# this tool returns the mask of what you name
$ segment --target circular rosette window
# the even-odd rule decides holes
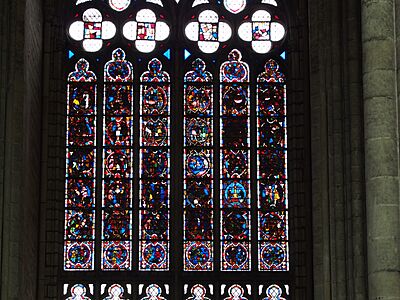
[[[270,52],[272,49],[281,45],[284,40],[286,33],[286,27],[281,20],[276,14],[271,15],[271,13],[266,10],[258,10],[252,14],[250,21],[246,21],[241,24],[238,30],[238,35],[243,41],[250,42],[253,50],[258,53],[263,54]]]
[[[155,114],[162,114],[166,112],[168,108],[168,96],[166,91],[163,87],[159,86],[150,86],[143,90],[143,98],[142,113],[150,115]]]
[[[153,117],[155,118],[147,117],[143,117],[143,123],[141,124],[142,128],[142,142],[144,146],[167,146],[168,128],[168,119],[165,117]]]
[[[196,21],[192,21],[187,24],[185,28],[185,35],[190,41],[197,42],[199,48],[202,52],[207,53],[213,53],[217,51],[221,43],[228,41],[232,35],[232,28],[227,22],[221,21],[219,15],[215,11],[211,10],[203,10],[199,15]]]
[[[197,151],[193,150],[194,151],[188,151],[185,156],[186,162],[185,161],[186,167],[187,177],[202,178],[209,178],[211,175],[212,164],[210,151],[208,150]]]
[[[135,21],[128,21],[123,27],[123,34],[126,39],[133,41],[135,41],[135,46],[138,51],[145,53],[149,53],[153,51],[156,47],[157,41],[164,41],[169,37],[170,33],[170,29],[169,25],[165,22],[158,19],[156,15],[152,10],[148,9],[143,9],[137,12]]]
[[[169,153],[164,150],[158,150],[142,149],[141,155],[142,169],[142,176],[147,178],[152,177],[158,178],[159,177],[168,177],[168,169]]]
[[[107,177],[124,178],[129,178],[132,176],[131,163],[130,165],[131,159],[131,153],[130,149],[119,149],[111,150],[113,149],[108,149],[105,154],[106,156],[104,162],[105,173]]]
[[[222,213],[222,217],[223,237],[226,240],[242,240],[250,238],[250,215],[248,211],[237,210],[233,211],[228,211],[224,210]]]
[[[65,264],[64,269],[69,270],[82,269],[93,270],[93,242],[88,241],[86,242],[66,242],[65,249],[66,247],[65,258]]]
[[[212,120],[209,118],[200,118],[188,118],[185,125],[186,143],[191,146],[199,146],[203,145],[210,146],[212,139]]]
[[[166,242],[161,241],[157,241],[145,242],[143,241],[141,245],[141,269],[143,270],[162,269],[166,269],[168,247]]]
[[[73,240],[88,240],[93,239],[94,235],[94,226],[93,228],[94,220],[94,212],[92,211],[88,212],[84,211],[68,210],[65,213],[65,218],[66,228],[65,232],[66,238]]]
[[[285,248],[286,243],[274,242],[265,242],[260,244],[260,263],[261,261],[260,269],[263,270],[284,270],[284,271],[288,270],[287,253]]]
[[[207,241],[194,241],[192,242],[185,242],[185,270],[212,270],[212,243]]]
[[[250,253],[249,248],[249,243],[229,242],[224,242],[223,246],[222,259],[223,261],[222,266],[222,270],[249,270]]]
[[[103,242],[103,251],[102,268],[103,270],[110,269],[125,269],[130,270],[130,257],[131,247],[130,242],[122,241],[115,242],[113,241],[109,241],[107,242]]]
[[[203,115],[210,114],[212,109],[212,91],[210,87],[206,86],[188,86],[186,93],[186,109],[188,113],[195,114],[199,114]]]

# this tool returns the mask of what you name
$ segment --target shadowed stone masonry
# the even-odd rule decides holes
[[[368,261],[368,277],[369,299],[400,299],[400,251],[399,186],[399,164],[398,105],[396,73],[398,67],[396,59],[395,12],[395,2],[387,0],[374,1],[364,0],[362,4],[362,27],[363,71],[364,111],[366,196]],[[396,0],[396,6],[400,5]]]

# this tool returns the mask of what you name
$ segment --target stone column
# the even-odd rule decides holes
[[[399,235],[400,231],[399,212],[399,190],[398,167],[399,160],[398,145],[398,122],[396,88],[396,66],[394,0],[362,0],[362,30],[363,64],[364,115],[365,139],[365,171],[366,193],[368,272],[369,299],[400,299],[400,268]]]
[[[21,299],[36,299],[37,290],[38,264],[38,241],[40,190],[41,117],[42,98],[41,100],[42,34],[41,12],[42,6],[41,0],[17,0],[13,1],[0,1],[0,208],[0,299],[14,300]]]

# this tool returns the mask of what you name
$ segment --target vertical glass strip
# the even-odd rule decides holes
[[[169,113],[170,105],[170,76],[162,70],[162,63],[157,59],[152,59],[148,65],[148,70],[141,75],[140,102],[140,202],[139,206],[140,212],[139,216],[140,220],[139,265],[139,270],[165,271],[169,269],[169,217],[170,201],[169,197],[170,179],[170,144],[169,131],[170,117]]]
[[[220,187],[221,195],[220,199],[221,247],[221,270],[236,271],[251,270],[250,256],[251,250],[250,244],[251,222],[250,182],[250,115],[250,109],[249,68],[247,64],[241,61],[241,52],[235,49],[230,52],[228,61],[222,64],[220,71],[220,79],[221,83],[220,90],[220,162]]]
[[[64,246],[64,271],[81,270],[86,271],[94,269],[94,261],[95,203],[95,194],[96,120],[97,82],[95,74],[89,70],[89,63],[85,59],[81,59],[76,63],[75,70],[68,75],[67,100],[67,137],[65,200],[65,223]]]
[[[259,75],[257,81],[257,105],[258,139],[258,220],[258,239],[259,271],[289,271],[288,238],[288,213],[287,190],[287,143],[286,120],[286,93],[285,76],[279,69],[279,65],[273,60],[268,60],[265,66],[265,72]]]
[[[103,117],[103,190],[102,223],[102,270],[131,270],[132,234],[132,170],[132,156],[133,128],[132,124],[133,114],[133,68],[131,63],[125,60],[125,52],[119,48],[112,52],[112,60],[106,63],[104,70],[104,94]]]
[[[204,61],[200,59],[196,59],[192,64],[193,70],[185,74],[184,97],[184,208],[184,271],[213,271],[213,215],[214,211],[213,194],[213,169],[212,165],[213,157],[212,149],[213,145],[213,93],[212,76],[209,72],[205,71],[206,65]]]

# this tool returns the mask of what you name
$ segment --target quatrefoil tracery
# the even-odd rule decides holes
[[[77,41],[82,41],[82,45],[84,49],[88,52],[97,52],[102,48],[103,44],[103,40],[107,40],[113,38],[116,33],[116,27],[112,22],[108,21],[103,21],[103,17],[99,10],[94,8],[90,8],[85,11],[82,16],[82,21],[76,21],[70,25],[69,32],[70,37]]]
[[[250,42],[253,50],[257,53],[264,54],[270,52],[273,47],[284,39],[286,32],[286,28],[276,17],[272,18],[271,14],[266,10],[258,10],[252,14],[249,21],[243,22],[238,29],[238,34],[241,39],[246,42]],[[226,22],[220,20],[220,16],[214,11],[209,9],[201,11],[196,20],[192,20],[185,26],[185,34],[188,39],[197,43],[200,50],[205,53],[215,53],[219,48],[221,43],[229,40],[232,36],[232,27]],[[151,9],[142,9],[137,12],[135,21],[129,21],[123,26],[122,31],[124,37],[129,40],[134,42],[135,46],[140,52],[149,53],[153,51],[156,47],[157,42],[166,40],[170,34],[170,26],[162,20],[158,20],[156,15]],[[82,14],[82,21],[76,21],[70,25],[69,32],[70,37],[77,41],[82,41],[83,48],[88,52],[97,52],[103,47],[103,40],[112,39],[116,33],[116,28],[113,22],[108,21],[104,21],[101,12],[94,8],[89,8]],[[109,0],[109,4],[114,10],[119,11],[125,10],[129,5],[131,0]],[[276,1],[272,0],[263,0],[263,4],[276,5]]]
[[[205,10],[200,13],[198,17],[198,21],[193,21],[188,23],[185,29],[185,33],[187,38],[192,41],[197,42],[199,47],[202,52],[207,53],[213,53],[219,49],[220,42],[225,42],[229,40],[232,35],[232,31],[231,26],[227,23],[219,20],[220,18],[216,12],[212,10]]]
[[[165,22],[157,20],[156,14],[152,10],[148,9],[142,9],[137,13],[136,17],[136,21],[130,21],[126,23],[123,27],[123,33],[124,37],[131,41],[135,41],[135,45],[138,50],[142,52],[147,53],[151,52],[155,49],[156,45],[156,41],[163,41],[168,38],[170,33],[170,29],[169,25]]]
[[[285,35],[286,31],[284,26],[279,22],[273,21],[271,15],[268,11],[264,10],[259,10],[254,12],[252,16],[250,21],[242,23],[239,27],[238,32],[239,37],[244,41],[251,42],[252,49],[256,52],[262,54],[268,53],[272,49],[273,43],[282,41]]]

